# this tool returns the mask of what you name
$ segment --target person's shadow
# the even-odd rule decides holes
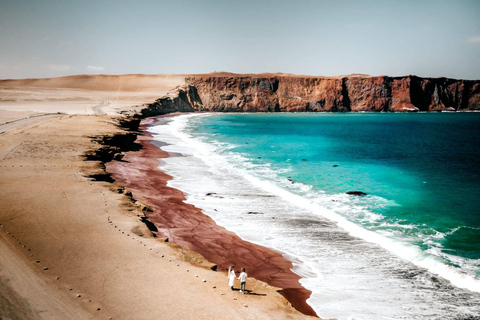
[[[251,290],[246,289],[245,292],[245,294],[257,296],[267,296],[267,294],[263,294],[255,293]],[[231,290],[236,291],[240,291],[240,289],[238,288],[234,288]]]

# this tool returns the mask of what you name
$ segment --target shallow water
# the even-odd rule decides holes
[[[161,148],[167,151],[180,153],[185,156],[164,159],[160,168],[175,177],[169,184],[185,192],[188,202],[200,207],[218,223],[247,240],[278,250],[294,262],[296,272],[303,277],[302,284],[314,293],[308,302],[321,317],[336,317],[340,319],[441,319],[449,316],[455,319],[471,319],[480,313],[480,221],[478,209],[480,202],[480,114],[474,113],[434,114],[226,114],[177,116],[167,125],[152,126],[149,130],[157,140],[170,144]],[[346,191],[363,191],[367,196],[347,196]]]

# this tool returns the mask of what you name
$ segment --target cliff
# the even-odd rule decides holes
[[[170,92],[165,96],[150,104],[141,110],[142,116],[146,117],[178,112],[208,111],[203,105],[195,87],[187,84],[178,86],[174,91]],[[125,113],[129,115],[129,112]]]
[[[428,111],[469,111],[480,110],[480,80],[459,80],[443,78],[422,78],[414,76],[394,77],[381,76],[315,77],[308,77],[285,75],[263,75],[243,76],[239,75],[217,76],[186,77],[186,85],[179,88],[177,98],[171,96],[157,100],[152,106],[157,113],[167,113],[177,111],[255,112],[405,112]]]

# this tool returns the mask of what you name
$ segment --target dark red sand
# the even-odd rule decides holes
[[[147,119],[142,122],[141,128],[145,133],[136,140],[144,147],[140,151],[127,153],[122,162],[116,161],[111,162],[107,168],[116,182],[132,192],[134,198],[153,209],[153,212],[147,212],[147,217],[158,229],[158,237],[168,237],[170,241],[182,247],[199,253],[211,262],[217,265],[220,271],[226,271],[229,265],[235,265],[237,270],[244,266],[250,276],[276,287],[283,288],[280,293],[298,310],[304,314],[317,316],[315,312],[305,301],[310,297],[311,292],[302,287],[299,281],[300,277],[291,271],[292,263],[286,259],[279,253],[272,250],[243,240],[235,234],[218,225],[198,208],[184,202],[185,198],[184,194],[179,190],[167,187],[166,182],[172,178],[158,169],[159,159],[169,156],[164,152],[151,144],[152,138],[145,130],[146,126],[156,121],[152,119]]]

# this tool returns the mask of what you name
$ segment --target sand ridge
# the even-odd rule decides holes
[[[100,75],[80,75],[56,78],[8,80],[0,80],[0,124],[5,122],[6,112],[22,112],[27,116],[43,113],[55,113],[101,115],[105,114],[116,115],[125,110],[140,110],[143,104],[152,102],[166,94],[173,88],[184,83],[185,76],[181,75],[122,75],[118,76]]]

